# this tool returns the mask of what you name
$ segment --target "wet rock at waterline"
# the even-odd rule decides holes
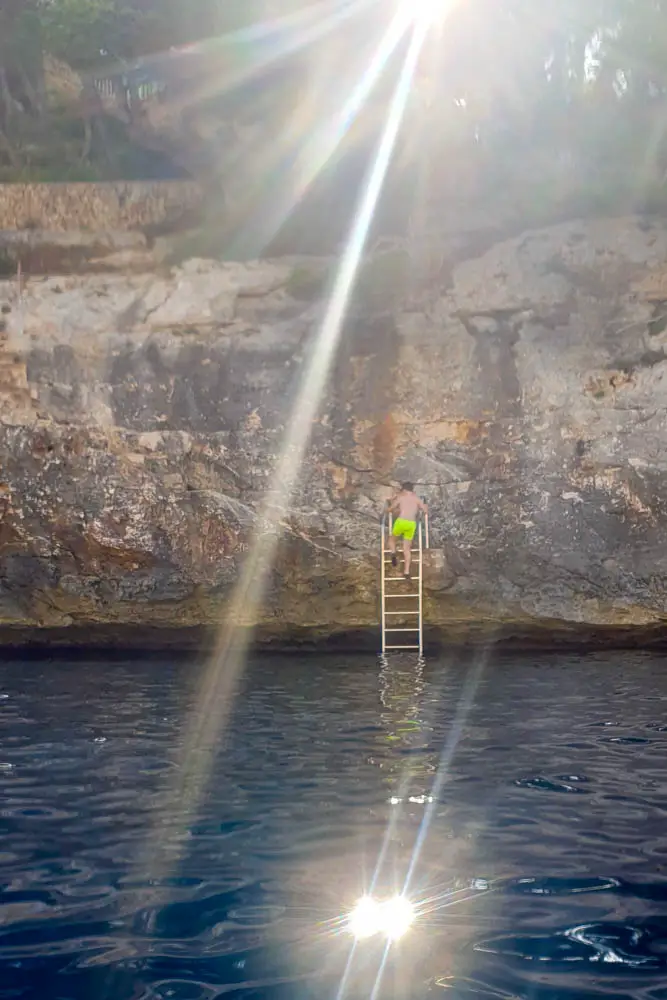
[[[362,632],[378,622],[378,511],[391,483],[405,476],[416,480],[431,506],[433,552],[426,565],[425,613],[437,636],[617,636],[630,629],[645,637],[667,620],[667,224],[658,220],[620,219],[568,223],[498,244],[476,258],[446,262],[428,283],[415,283],[409,254],[395,247],[366,260],[296,493],[280,520],[284,532],[259,618],[260,636],[278,642]],[[0,282],[0,533],[0,622],[4,641],[101,635],[119,644],[145,634],[156,643],[219,623],[257,525],[257,507],[281,447],[312,337],[322,317],[332,264],[326,260],[292,258],[240,264],[193,260],[171,271],[30,278],[19,303],[15,281]]]

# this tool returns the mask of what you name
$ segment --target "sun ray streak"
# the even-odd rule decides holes
[[[229,51],[228,65],[223,73],[210,74],[192,85],[183,95],[168,102],[170,114],[182,113],[190,106],[238,89],[285,60],[341,29],[348,22],[363,15],[377,5],[378,0],[351,0],[332,12],[327,2],[305,10],[310,13],[306,19],[301,11],[287,16],[238,30],[198,45],[196,51],[200,58],[206,59],[214,56],[222,61],[224,52]],[[144,66],[165,67],[182,57],[178,52],[163,52],[144,60]],[[244,52],[242,47],[253,44],[252,60],[239,64],[238,51]]]
[[[336,995],[336,1000],[342,1000],[345,994],[353,965],[357,946],[356,939],[351,945],[346,963]]]
[[[280,536],[280,522],[295,486],[331,367],[371,223],[391,159],[404,114],[416,65],[426,33],[416,24],[391,101],[387,117],[335,279],[325,314],[306,365],[284,437],[280,455],[258,517],[258,528],[239,580],[229,604],[216,647],[187,719],[182,751],[174,782],[167,787],[164,801],[157,811],[158,823],[166,816],[179,816],[175,831],[181,834],[198,811],[210,777],[213,756],[220,746],[245,661],[250,631],[262,600]],[[167,855],[170,866],[176,865],[183,850],[184,839],[182,835],[172,839]],[[155,875],[155,866],[162,864],[153,839],[147,850],[147,869]]]
[[[443,747],[430,795],[430,799],[425,809],[413,850],[402,894],[407,896],[413,879],[435,810],[439,807],[439,797],[475,697],[489,654],[488,646],[480,656],[467,679],[448,738]]]
[[[392,943],[391,941],[387,941],[377,973],[373,988],[370,996],[370,1000],[377,1000],[380,990],[387,962]]]
[[[239,29],[226,37],[233,41],[242,41],[266,37],[273,39],[278,32],[297,27],[304,27],[311,21],[314,27],[329,26],[337,23],[341,20],[377,5],[379,0],[336,0],[333,11],[331,0],[322,2],[303,7],[277,17],[264,20]],[[322,14],[327,15],[320,20]]]
[[[427,921],[442,911],[463,903],[477,900],[481,896],[487,896],[492,893],[496,893],[502,890],[503,885],[497,885],[482,892],[478,892],[467,889],[467,895],[458,895],[458,891],[453,891],[452,896],[457,895],[457,898],[443,898],[441,902],[432,902],[426,909],[424,904],[420,901],[417,908],[417,913],[421,927],[425,921],[421,918],[425,916]]]
[[[273,205],[262,204],[255,214],[256,219],[261,220],[261,236],[258,243],[262,246],[267,245],[280,229],[297,203],[303,198],[319,174],[334,154],[383,74],[389,60],[410,27],[411,20],[405,8],[401,7],[393,17],[360,81],[356,83],[342,108],[333,116],[318,126],[307,143],[295,152],[296,165],[292,170],[291,185]],[[303,126],[300,119],[295,117],[291,136],[286,137],[274,154],[285,156],[290,140],[295,148],[300,141]]]
[[[341,0],[332,11],[330,0],[323,1],[284,15],[248,25],[204,41],[180,48],[163,51],[143,57],[141,66],[154,68],[181,58],[193,55],[199,57],[228,48],[236,48],[251,43],[256,45],[262,42],[266,44],[266,52],[259,52],[262,58],[252,61],[237,78],[232,75],[224,80],[226,85],[239,85],[273,64],[323,38],[349,20],[366,12],[378,5],[378,0]]]
[[[428,897],[420,897],[418,903],[418,911],[421,914],[452,905],[459,902],[474,898],[480,895],[479,891],[471,890],[470,886],[465,886],[458,889],[449,889]],[[492,891],[489,889],[485,889],[485,893]]]
[[[383,870],[388,850],[400,818],[400,808],[392,809],[385,831],[368,892],[372,894]],[[402,804],[407,794],[413,773],[413,765],[410,759],[404,767],[397,789],[397,797]],[[386,659],[382,670],[387,668]]]

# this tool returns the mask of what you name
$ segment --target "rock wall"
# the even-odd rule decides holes
[[[410,260],[395,250],[365,262],[296,494],[283,520],[285,532],[259,623],[263,638],[329,637],[377,627],[378,511],[393,482],[410,476],[430,503],[434,555],[428,572],[425,614],[435,636],[619,638],[658,636],[667,614],[667,225],[664,221],[628,218],[570,223],[524,235],[443,269],[439,281],[417,294],[410,280]],[[0,283],[0,421],[0,633],[4,641],[101,635],[118,642],[215,626],[236,580],[256,523],[258,505],[275,462],[310,344],[322,319],[330,262],[281,258],[248,265],[192,261],[168,274],[31,279],[19,302],[15,283]]]
[[[194,182],[182,181],[155,182],[143,182],[0,184],[0,230],[17,230],[32,229],[59,232],[86,230],[100,233],[136,230],[162,226],[173,218],[200,209],[202,197],[201,189]]]

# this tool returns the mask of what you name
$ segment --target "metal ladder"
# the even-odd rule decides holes
[[[412,566],[418,566],[418,576],[407,582],[401,573],[402,543],[398,543],[396,555],[399,561],[398,567],[394,568],[391,564],[391,553],[388,547],[388,538],[392,530],[393,520],[391,513],[385,510],[382,517],[381,536],[381,612],[382,654],[389,650],[417,650],[421,656],[423,649],[423,617],[422,613],[423,573],[423,551],[429,547],[428,514],[418,519],[416,532],[417,548],[412,553]],[[397,641],[399,637],[412,638],[417,641],[402,643]],[[407,606],[399,609],[395,602],[405,602]],[[398,584],[404,585],[402,590],[398,589]],[[391,624],[394,620],[398,620],[396,625]],[[400,623],[407,620],[407,625]]]

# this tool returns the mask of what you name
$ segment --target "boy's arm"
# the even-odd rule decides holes
[[[428,512],[428,505],[419,499],[418,501],[419,505],[419,509],[425,514],[429,513]]]
[[[395,493],[391,498],[386,501],[387,509],[395,513],[398,505],[399,494]]]

